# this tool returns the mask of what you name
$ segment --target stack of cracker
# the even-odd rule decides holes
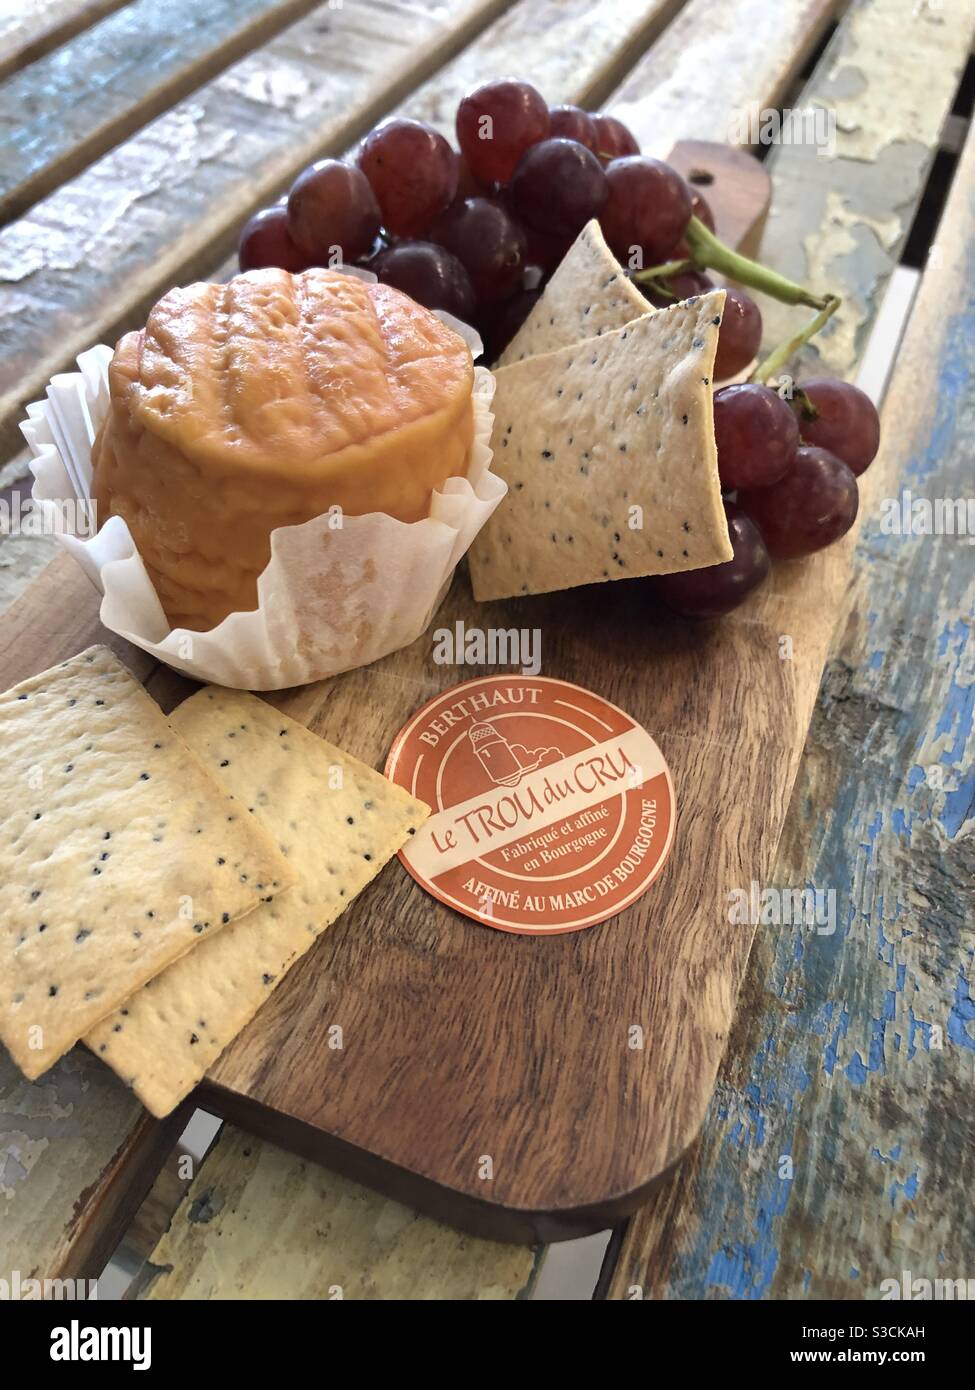
[[[207,687],[179,708],[169,721],[110,651],[95,648],[0,695],[0,1035],[23,1074],[34,1079],[81,1038],[116,1070],[156,1116],[166,1114],[187,1094],[297,960],[399,848],[429,812],[400,789],[252,696]]]
[[[713,424],[711,380],[725,295],[720,289],[655,312],[644,300],[607,247],[596,222],[590,222],[571,247],[532,312],[498,362],[494,403],[494,469],[508,482],[509,494],[476,540],[468,556],[475,598],[483,601],[551,591],[589,583],[667,573],[719,564],[732,558],[719,482]]]

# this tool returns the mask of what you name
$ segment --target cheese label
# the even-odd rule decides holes
[[[578,930],[603,922],[637,900],[660,873],[673,841],[676,802],[669,769],[653,737],[624,711],[584,688],[552,678],[512,674],[484,677],[449,688],[418,710],[394,741],[385,768],[386,776],[432,808],[432,815],[399,853],[404,865],[422,887],[443,902],[484,925],[513,933],[547,935]]]

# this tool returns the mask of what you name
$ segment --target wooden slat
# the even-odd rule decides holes
[[[6,13],[0,15],[0,79],[36,60],[55,47],[124,5],[129,0],[17,0],[5,7]]]
[[[322,1299],[415,1300],[508,1300],[526,1296],[537,1267],[532,1249],[469,1238],[418,1215],[409,1209],[226,1125],[201,1167],[139,1281],[142,1296],[153,1300]]]
[[[735,144],[738,115],[754,103],[761,109],[778,106],[844,0],[794,0],[788,5],[770,4],[765,0],[691,0],[614,93],[607,105],[632,129],[645,152],[664,158],[675,141],[689,139]]]
[[[603,0],[520,0],[447,65],[414,91],[390,113],[428,121],[455,144],[455,116],[458,103],[467,91],[490,78],[530,72],[531,80],[551,104],[568,102],[596,107],[625,70],[664,27],[678,7],[681,0]],[[209,278],[224,279],[237,272],[237,260],[233,255],[209,270]],[[353,155],[354,145],[338,152]]]
[[[836,891],[836,933],[828,936],[786,927],[760,928],[733,1034],[701,1139],[678,1173],[627,1226],[606,1281],[610,1298],[878,1298],[885,1278],[967,1278],[975,1229],[970,1198],[975,1140],[969,1097],[975,1046],[971,885],[975,876],[971,624],[975,587],[973,552],[965,536],[901,537],[884,534],[881,503],[907,490],[929,499],[970,496],[974,400],[970,362],[975,302],[975,140],[970,138],[901,350],[885,408],[881,455],[861,482],[863,527],[847,618],[841,621],[770,885]],[[895,111],[901,90],[940,109],[951,70],[930,70],[924,97],[889,73],[886,110]],[[810,565],[801,576],[812,604],[828,607],[840,597]],[[801,613],[778,629],[805,646],[808,631]],[[792,194],[791,173],[782,154],[778,189]],[[895,207],[904,184],[892,181],[888,196]]]
[[[975,5],[969,0],[934,5],[910,0],[859,0],[837,31],[796,105],[803,108],[820,107],[836,115],[835,148],[831,151],[807,144],[772,149],[768,163],[777,188],[766,241],[774,268],[803,283],[827,287],[843,297],[843,306],[804,355],[807,368],[825,368],[829,375],[848,375],[858,360],[877,307],[907,237],[975,32]],[[787,338],[796,327],[796,312],[763,298],[766,349]]]
[[[615,4],[588,0],[521,0],[440,72],[414,91],[399,109],[401,113],[431,122],[453,141],[456,106],[467,91],[482,82],[496,76],[525,75],[551,104],[567,101],[595,108],[679,10],[682,0],[615,0]]]
[[[0,1053],[0,1278],[9,1284],[16,1270],[22,1278],[96,1278],[142,1200],[185,1119],[179,1112],[164,1122],[153,1121],[109,1072],[80,1048],[58,1062],[41,1081],[31,1084],[23,1080],[5,1053]]]
[[[137,0],[12,77],[0,89],[0,221],[8,221],[235,60],[311,9],[315,0],[211,0],[203,7],[195,0],[172,0],[165,6],[154,0]]]
[[[444,0],[432,8],[418,0],[359,0],[336,9],[326,1],[255,54],[248,56],[103,158],[0,233],[0,454],[20,447],[15,426],[24,402],[34,398],[53,374],[94,341],[113,341],[124,328],[138,324],[161,289],[214,264],[231,248],[245,215],[275,194],[297,169],[327,148],[343,148],[503,9],[511,0]]]

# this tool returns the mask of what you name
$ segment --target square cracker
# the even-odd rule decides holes
[[[291,881],[291,871],[258,823],[211,778],[170,727],[157,705],[110,650],[95,646],[59,666],[30,678],[0,696],[0,1036],[26,1077],[38,1077],[98,1021],[160,970]]]
[[[732,556],[720,490],[713,424],[711,378],[724,297],[723,289],[676,304],[605,335],[497,370],[494,404],[493,467],[509,484],[508,495],[476,538],[469,555],[474,597],[482,601],[569,588],[583,584],[694,569],[729,560]]]
[[[429,809],[378,773],[252,695],[210,686],[188,699],[170,717],[175,728],[227,789],[250,809],[279,845],[297,880],[294,888],[167,969],[86,1037],[87,1044],[125,1080],[154,1115],[165,1115],[191,1090],[234,1037],[246,1026],[288,971],[429,815]]]
[[[594,219],[585,226],[553,274],[541,297],[526,320],[498,360],[497,366],[505,366],[622,327],[636,318],[655,313],[654,308],[631,282],[605,242],[598,222]]]

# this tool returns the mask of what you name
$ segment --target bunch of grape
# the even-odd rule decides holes
[[[852,384],[824,378],[806,381],[789,400],[762,383],[746,383],[724,387],[713,394],[714,420],[719,472],[734,558],[720,565],[662,577],[654,582],[662,602],[682,616],[706,618],[722,615],[737,607],[768,575],[771,559],[794,559],[808,555],[839,540],[851,527],[858,512],[858,477],[871,463],[879,447],[880,425],[877,411],[867,395]]]
[[[504,79],[483,84],[462,98],[455,117],[459,154],[433,127],[414,119],[394,118],[377,127],[362,142],[353,165],[328,158],[308,168],[295,180],[286,202],[258,213],[242,229],[238,253],[242,271],[272,265],[296,272],[314,265],[357,264],[432,309],[443,309],[476,326],[484,338],[489,362],[499,356],[536,302],[546,280],[587,221],[597,216],[609,244],[629,268],[647,268],[688,254],[683,240],[692,212],[714,228],[706,202],[669,165],[641,154],[632,133],[616,118],[568,106],[549,108],[538,91],[524,81]],[[758,308],[746,293],[734,289],[729,296],[719,340],[718,381],[735,374],[754,357],[762,327]],[[711,286],[706,276],[693,274],[662,283],[648,298],[667,304]]]
[[[666,163],[641,154],[634,136],[617,118],[566,105],[549,108],[540,93],[525,81],[503,79],[482,84],[463,98],[456,113],[457,152],[436,129],[416,119],[394,118],[378,126],[362,142],[353,165],[329,158],[312,165],[295,180],[285,202],[255,214],[242,229],[238,250],[241,271],[273,265],[295,273],[313,266],[360,265],[431,309],[444,309],[481,330],[489,362],[498,358],[539,298],[543,285],[587,221],[598,218],[607,242],[628,269],[648,269],[691,258],[686,236],[692,215],[714,231],[714,218],[705,199]],[[879,447],[879,419],[865,394],[840,381],[809,381],[791,403],[757,382],[727,386],[714,395],[715,434],[734,559],[718,566],[655,580],[664,603],[686,616],[711,617],[732,610],[767,576],[771,557],[796,558],[822,548],[845,534],[857,516],[857,479]],[[728,287],[713,375],[717,383],[738,375],[755,358],[762,336],[761,311],[747,291]],[[655,280],[644,292],[659,308],[714,287],[708,275],[689,268]]]

